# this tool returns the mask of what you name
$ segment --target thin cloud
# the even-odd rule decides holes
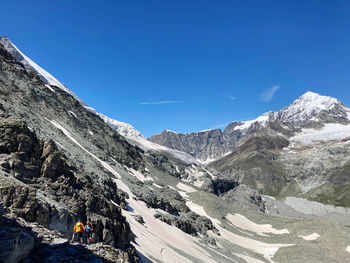
[[[233,101],[234,99],[235,101],[236,97],[229,95],[227,95],[227,99],[228,98]]]
[[[162,101],[148,102],[142,102],[138,104],[145,105],[150,105],[163,104],[167,104],[178,103],[181,101],[175,101],[170,100],[166,101]]]
[[[274,85],[276,86],[273,86],[269,88],[264,90],[260,96],[261,100],[265,102],[270,102],[273,98],[275,94],[280,87],[279,85]]]

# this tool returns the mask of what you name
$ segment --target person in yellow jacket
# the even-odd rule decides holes
[[[80,243],[82,244],[83,242],[83,234],[85,230],[85,228],[80,219],[79,218],[77,222],[74,226],[72,240],[73,242],[77,234],[80,239]]]

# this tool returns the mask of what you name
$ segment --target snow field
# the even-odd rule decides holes
[[[278,230],[272,227],[272,225],[268,224],[260,224],[260,225],[255,223],[244,216],[239,214],[227,214],[227,219],[235,226],[244,230],[247,230],[255,233],[259,235],[268,237],[269,236],[263,233],[269,233],[281,235],[279,234],[289,234],[289,230],[285,229]]]
[[[192,193],[198,191],[192,187],[180,182],[175,186],[179,189],[184,191],[188,193]]]
[[[312,241],[317,239],[321,236],[317,233],[314,233],[306,236],[300,235],[298,236],[302,238],[305,240],[310,241]]]
[[[262,255],[266,259],[270,262],[273,263],[272,259],[279,248],[284,247],[292,246],[296,244],[272,244],[266,243],[249,238],[238,235],[227,230],[220,225],[220,221],[209,216],[208,216],[203,207],[189,201],[185,203],[191,210],[199,214],[208,218],[212,221],[214,225],[219,231],[221,235],[219,237],[215,236],[216,238],[223,239],[233,244],[237,245],[254,252]]]
[[[309,129],[302,129],[302,132],[291,138],[292,141],[295,141],[300,143],[303,145],[307,145],[311,144],[316,141],[323,141],[338,140],[350,137],[350,125],[334,124],[328,123],[330,124],[325,124],[325,125],[321,130]]]

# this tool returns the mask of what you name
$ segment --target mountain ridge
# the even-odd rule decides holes
[[[314,92],[308,91],[295,100],[289,105],[278,111],[264,113],[254,120],[246,121],[233,121],[225,127],[223,131],[220,129],[206,130],[197,132],[185,133],[177,133],[172,131],[166,130],[159,134],[152,135],[148,140],[175,149],[185,151],[201,161],[206,162],[217,159],[226,154],[234,150],[235,146],[241,139],[262,129],[275,121],[279,121],[286,124],[299,126],[302,128],[322,128],[327,123],[332,123],[349,124],[350,120],[349,116],[350,109],[344,106],[342,102],[334,98],[327,96],[323,96]],[[213,132],[220,130],[222,134],[219,138],[210,136]],[[211,153],[212,147],[221,148],[215,155]],[[219,141],[214,147],[212,140]],[[198,136],[210,139],[198,139]]]

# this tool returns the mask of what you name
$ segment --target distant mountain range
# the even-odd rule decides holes
[[[311,92],[307,92],[296,100],[290,105],[279,111],[265,113],[254,120],[241,122],[237,121],[232,122],[222,131],[219,129],[208,130],[184,134],[173,132],[167,129],[160,134],[153,135],[149,139],[150,141],[174,149],[185,152],[205,163],[216,160],[221,157],[233,151],[238,143],[247,136],[256,133],[261,130],[272,125],[276,122],[284,123],[292,126],[296,128],[315,128],[320,129],[328,123],[337,123],[346,125],[350,123],[350,109],[344,106],[343,103],[332,97],[324,96]],[[343,128],[347,131],[347,126]]]

